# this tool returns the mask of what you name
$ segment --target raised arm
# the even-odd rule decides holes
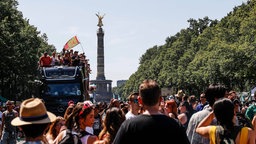
[[[209,126],[213,120],[214,118],[215,117],[213,112],[212,112],[208,114],[199,124],[196,129],[196,132],[201,135],[205,137],[209,137],[209,134],[211,126]]]

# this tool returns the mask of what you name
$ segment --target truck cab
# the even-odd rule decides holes
[[[52,112],[58,116],[63,116],[70,100],[74,101],[75,103],[79,102],[83,102],[86,98],[87,93],[87,85],[88,77],[86,76],[86,72],[84,68],[85,67],[75,66],[55,66],[53,67],[42,67],[40,71],[40,82],[41,80],[42,84],[40,87],[40,98],[45,101],[45,105],[48,111]]]

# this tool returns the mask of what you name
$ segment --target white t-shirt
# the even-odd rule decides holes
[[[136,117],[138,115],[134,115],[131,111],[128,111],[125,116],[127,121],[128,119]]]
[[[55,57],[51,57],[51,61],[52,59],[51,64],[53,66],[56,64],[57,60]]]
[[[91,134],[94,134],[93,127],[86,127],[85,130],[86,131]]]

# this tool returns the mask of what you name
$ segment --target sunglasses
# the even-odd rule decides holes
[[[138,103],[138,99],[134,99],[133,101],[134,103]]]

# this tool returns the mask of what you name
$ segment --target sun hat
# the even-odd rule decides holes
[[[19,126],[33,124],[41,124],[50,123],[56,120],[56,115],[55,115],[52,113],[47,111],[45,106],[43,102],[38,98],[29,98],[21,103],[19,112],[20,116],[15,118],[11,121],[11,124],[14,126]]]

